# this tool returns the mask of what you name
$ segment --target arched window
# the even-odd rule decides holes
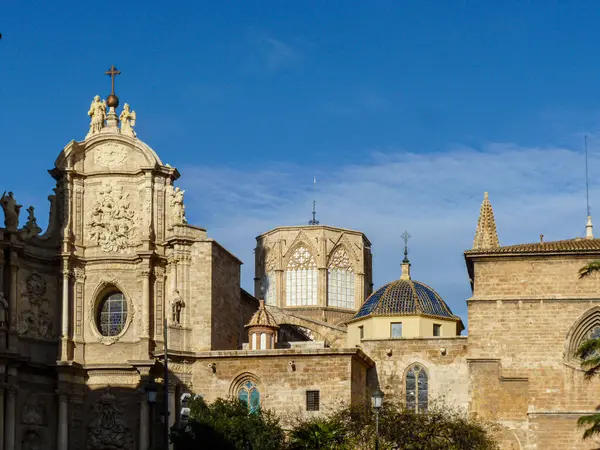
[[[311,253],[306,247],[300,246],[294,252],[288,263],[286,271],[286,300],[287,306],[317,306],[317,268],[315,260]]]
[[[581,366],[581,361],[576,355],[577,350],[584,341],[600,337],[600,307],[596,306],[583,313],[580,317],[572,326],[567,336],[565,343],[564,361],[569,366],[578,370],[583,370]]]
[[[415,364],[411,366],[406,374],[406,408],[418,412],[422,412],[427,410],[428,404],[428,376],[423,366],[419,364]]]
[[[247,381],[242,384],[238,390],[238,399],[243,402],[247,404],[250,412],[256,412],[260,407],[260,393],[255,383],[251,381]]]
[[[328,305],[338,307],[353,309],[355,308],[354,281],[354,275],[353,268],[347,253],[343,247],[339,247],[333,254],[330,260],[328,272]]]
[[[120,334],[126,324],[127,316],[127,302],[123,294],[119,292],[107,295],[99,305],[97,323],[100,333],[104,336],[116,336]]]
[[[267,305],[276,305],[276,275],[274,271],[273,271],[266,274],[264,278],[265,290],[264,296],[265,296],[264,300]]]

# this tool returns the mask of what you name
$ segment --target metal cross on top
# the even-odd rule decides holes
[[[115,88],[114,90],[115,82],[115,76],[121,74],[121,72],[116,68],[114,64],[111,67],[105,74],[111,77],[111,84],[112,86],[111,95],[115,95]]]
[[[408,241],[412,236],[407,232],[409,231],[405,231],[402,235],[401,237],[403,238],[405,244],[404,255],[404,260],[401,262],[405,263],[409,263],[408,256],[408,249],[407,247]]]

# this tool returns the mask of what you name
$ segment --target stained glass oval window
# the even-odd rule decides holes
[[[243,402],[247,404],[250,412],[256,412],[260,407],[260,393],[255,383],[251,381],[247,381],[238,389],[238,399]]]
[[[125,325],[127,318],[127,303],[123,293],[112,293],[103,299],[99,306],[98,313],[98,326],[100,333],[104,336],[115,336],[121,333]]]

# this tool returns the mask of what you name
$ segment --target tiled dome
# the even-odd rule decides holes
[[[452,313],[450,309],[440,296],[430,287],[420,282],[412,280],[409,278],[394,281],[383,286],[369,296],[353,319],[362,318],[366,316],[417,315],[436,317],[448,319],[461,320]]]

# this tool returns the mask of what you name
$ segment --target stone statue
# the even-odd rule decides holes
[[[8,303],[2,292],[0,292],[0,328],[6,328],[8,325]]]
[[[100,97],[96,95],[93,100],[89,109],[88,114],[91,118],[90,129],[88,136],[92,135],[101,131],[104,126],[104,123],[106,119],[106,104],[105,99],[101,101]]]
[[[5,218],[4,223],[7,231],[12,232],[16,232],[18,227],[19,218],[20,210],[22,206],[17,204],[12,192],[9,192],[7,196],[5,191],[0,199],[0,203],[4,211]]]
[[[173,207],[173,224],[183,224],[187,223],[185,216],[184,196],[185,190],[182,190],[177,186],[172,193],[172,199],[171,203]]]
[[[121,133],[129,136],[136,137],[136,134],[133,128],[136,122],[136,112],[130,110],[129,104],[125,103],[123,110],[120,115],[119,119],[121,123]]]
[[[28,214],[28,219],[26,224],[24,228],[25,234],[24,232],[25,237],[38,236],[42,229],[38,225],[34,213],[34,207],[30,206],[27,210]]]
[[[172,323],[175,325],[181,325],[181,314],[182,310],[185,306],[185,303],[178,290],[175,290],[173,299],[172,304]]]

